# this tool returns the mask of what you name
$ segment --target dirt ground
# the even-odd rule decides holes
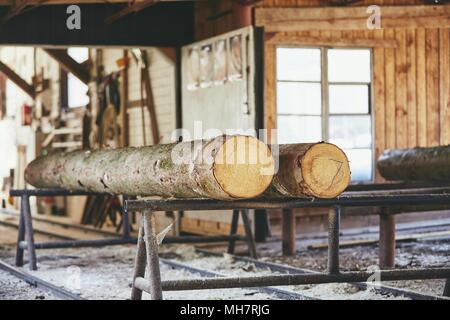
[[[39,270],[31,273],[78,294],[87,299],[128,299],[130,295],[135,246],[113,246],[112,247],[75,249],[58,249],[38,251]],[[221,257],[205,256],[197,252],[194,247],[186,245],[162,245],[161,256],[175,260],[191,266],[228,275],[239,276],[264,275],[271,274],[269,270],[255,267],[253,264],[234,260],[228,254]],[[450,266],[450,241],[424,241],[398,244],[397,250],[396,267],[400,268],[415,267],[435,267]],[[372,290],[363,290],[350,284],[323,284],[280,288],[305,295],[310,298],[327,299],[407,299],[407,297],[376,293]],[[259,249],[262,260],[320,271],[326,270],[327,258],[327,250],[299,250],[296,257],[282,257],[277,250],[271,250],[270,245],[262,244]],[[185,292],[164,292],[164,299],[277,299],[273,295],[261,292],[256,289],[228,289],[224,290],[201,290]],[[370,266],[376,265],[378,252],[377,245],[346,248],[341,249],[340,263],[343,270],[365,270]],[[52,296],[16,279],[1,271],[0,276],[0,299],[52,299]],[[392,286],[401,287],[418,292],[439,295],[443,292],[444,280],[427,280],[425,281],[408,281],[388,283]],[[161,262],[161,271],[163,280],[199,277],[199,275],[183,270],[175,269]],[[0,258],[10,263],[13,263],[14,247],[7,245],[0,248]],[[241,245],[237,248],[241,251],[245,248]],[[28,271],[26,264],[23,269]],[[143,298],[148,299],[146,294]]]
[[[101,247],[42,250],[37,251],[39,271],[30,272],[36,276],[81,295],[84,299],[129,299],[131,290],[135,245]],[[230,255],[217,256],[206,256],[200,253],[191,245],[161,245],[160,250],[161,257],[177,261],[190,266],[231,276],[249,276],[273,274],[270,270],[257,267],[251,263],[234,260]],[[284,257],[281,253],[281,244],[279,239],[271,239],[265,243],[258,244],[258,252],[260,260],[318,271],[325,271],[327,267],[327,249],[308,249],[311,244],[326,243],[326,232],[312,236],[306,236],[298,239],[296,257]],[[431,240],[426,238],[415,241],[397,242],[395,268],[434,267],[450,267],[450,239]],[[365,290],[350,284],[324,284],[320,285],[295,286],[278,288],[288,291],[292,291],[307,298],[320,299],[356,299],[360,300],[373,299],[409,299],[405,295],[381,294],[372,290]],[[208,290],[164,292],[164,299],[278,299],[275,295],[253,288],[242,289]],[[371,270],[377,267],[378,259],[378,244],[346,247],[340,249],[340,266],[342,271]],[[0,270],[0,299],[55,299],[53,295],[38,289]],[[425,280],[423,281],[398,281],[384,284],[425,294],[442,295],[445,280]],[[0,239],[10,239],[0,243],[0,259],[10,264],[14,263],[16,229],[2,226],[0,230]],[[186,279],[200,276],[183,269],[175,269],[161,262],[162,280]],[[348,229],[341,236],[341,241],[360,239],[377,238],[377,229],[352,230]],[[226,244],[218,245],[203,245],[203,249],[222,253],[226,251]],[[427,227],[425,232],[447,230],[449,226],[444,224],[437,227]],[[236,254],[245,254],[247,249],[245,242],[236,246]],[[408,225],[398,225],[397,235],[409,232]],[[29,272],[27,263],[22,270]],[[41,235],[39,241],[48,240]],[[144,294],[144,299],[149,299],[148,295]]]

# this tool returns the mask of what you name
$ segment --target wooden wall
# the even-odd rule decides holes
[[[176,103],[175,80],[175,64],[158,49],[154,48],[148,48],[147,53],[150,63],[149,70],[160,136],[162,144],[170,142],[171,134],[176,128]],[[140,102],[141,98],[141,80],[140,67],[129,54],[130,62],[127,70],[128,80],[127,93],[128,105],[127,109],[128,115],[128,141],[130,146],[140,146],[144,145],[142,111]],[[106,74],[120,70],[115,61],[123,56],[123,49],[103,49],[103,61]],[[148,110],[145,106],[144,111],[144,120],[146,140],[147,145],[153,144],[151,130],[151,124]]]
[[[428,22],[425,27],[394,27],[378,30],[370,30],[363,28],[348,30],[324,29],[322,23],[319,30],[314,30],[314,22],[310,30],[284,32],[280,31],[266,35],[265,56],[265,128],[276,128],[275,51],[276,45],[318,45],[346,47],[373,47],[373,102],[375,158],[386,148],[405,148],[419,146],[431,146],[450,144],[450,47],[449,43],[450,31],[448,23],[442,26]],[[263,6],[293,6],[287,3],[298,3],[302,5],[317,3],[319,1],[264,1]],[[371,1],[380,4],[387,3],[390,1]],[[417,3],[420,1],[402,1],[406,3]],[[377,172],[376,180],[381,180]]]

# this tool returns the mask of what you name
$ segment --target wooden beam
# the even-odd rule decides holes
[[[146,8],[154,5],[161,1],[159,0],[143,0],[145,1],[137,2],[120,10],[116,13],[107,18],[104,22],[107,24],[110,24],[119,20],[128,15],[132,13],[136,13]]]
[[[69,0],[30,0],[26,2],[31,5],[36,5],[40,4],[45,5],[54,5],[87,4],[103,4],[106,2],[109,4],[125,4],[129,3],[129,0],[107,0],[109,1],[101,0],[75,0],[77,1]],[[12,6],[15,4],[15,0],[0,0],[0,6]],[[164,2],[183,2],[206,1],[208,0],[158,0]],[[135,0],[136,3],[144,2],[146,0]]]
[[[35,98],[35,92],[34,87],[22,78],[14,71],[8,66],[2,62],[0,60],[0,72],[2,73],[10,80],[20,88],[26,93],[33,99]]]
[[[85,84],[88,84],[90,80],[90,75],[88,70],[82,65],[77,62],[71,57],[68,54],[66,50],[62,49],[44,49],[49,55],[59,63],[64,70],[71,73]]]
[[[256,26],[264,26],[267,32],[314,30],[367,30],[367,20],[370,15],[366,10],[366,7],[330,7],[328,8],[256,8],[255,17],[255,22]],[[434,6],[428,5],[424,6],[381,6],[381,26],[383,29],[390,28],[413,27],[442,28],[450,27],[450,5],[438,5]]]
[[[276,33],[275,35],[270,37],[266,42],[267,44],[280,45],[298,44],[305,45],[312,45],[346,47],[350,46],[359,47],[370,47],[393,48],[397,47],[397,40],[371,39],[346,39],[314,37],[307,37],[295,34]]]
[[[162,47],[158,48],[164,55],[165,56],[174,63],[176,63],[177,57],[176,53],[176,49],[172,47]]]

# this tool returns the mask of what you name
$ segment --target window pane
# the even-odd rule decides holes
[[[369,113],[369,85],[329,85],[329,95],[330,113]]]
[[[278,139],[278,143],[288,143],[311,142],[316,142],[320,141],[322,136],[321,133],[321,116],[281,116],[281,115],[277,117]]]
[[[366,181],[372,179],[372,151],[369,149],[343,149],[349,159],[351,172],[352,181]]]
[[[88,86],[86,85],[73,75],[74,74],[68,73],[68,103],[69,107],[77,107],[86,106],[89,102],[89,97],[87,94]]]
[[[277,87],[277,112],[287,114],[296,114],[321,115],[321,85],[318,83],[306,83],[284,82],[278,82]]]
[[[290,48],[277,48],[277,79],[280,80],[309,81],[321,81],[321,53],[320,49]]]
[[[371,119],[370,115],[358,116],[330,116],[329,123],[329,141],[343,148],[370,148],[372,144],[372,140]]]
[[[369,83],[371,80],[370,63],[371,65],[370,56],[370,50],[366,49],[359,50],[347,49],[330,49],[328,52],[328,77],[330,82],[365,82]]]
[[[88,60],[89,56],[89,50],[88,48],[76,47],[70,47],[72,48],[68,48],[67,52],[69,56],[71,56],[73,59],[79,63],[83,63],[84,61]]]

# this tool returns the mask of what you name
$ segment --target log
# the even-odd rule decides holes
[[[279,146],[278,156],[279,162],[278,171],[274,177],[270,188],[266,191],[265,195],[269,196],[304,197],[334,198],[343,192],[349,184],[351,179],[351,174],[347,157],[343,151],[335,145],[329,143],[321,142],[319,143],[287,144]]]
[[[450,181],[450,146],[438,146],[436,147],[418,147],[410,149],[393,149],[385,150],[379,158],[377,162],[377,166],[381,176],[388,180],[399,181]]]
[[[220,136],[210,140],[185,142],[133,148],[107,149],[92,151],[80,150],[63,153],[55,153],[35,159],[25,169],[25,181],[38,188],[59,188],[135,196],[155,196],[185,198],[210,198],[222,200],[230,200],[238,198],[249,198],[257,196],[264,192],[271,182],[274,170],[274,160],[268,147],[258,139],[246,136]]]

